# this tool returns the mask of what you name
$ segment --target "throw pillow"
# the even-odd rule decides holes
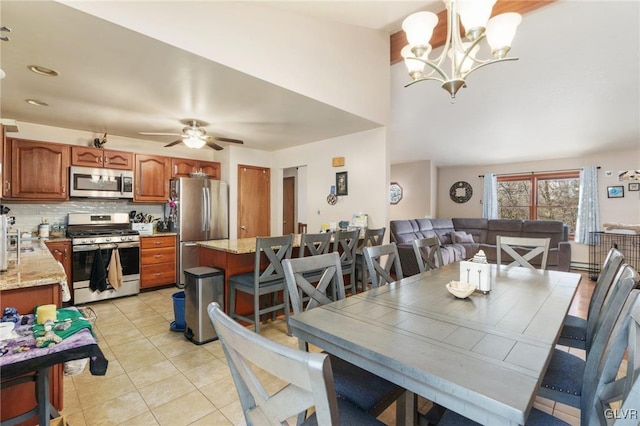
[[[453,244],[468,243],[474,243],[474,240],[472,235],[467,233],[463,231],[453,231],[455,232],[451,232],[451,236]]]

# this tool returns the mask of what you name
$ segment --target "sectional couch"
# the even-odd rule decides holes
[[[397,244],[404,276],[410,276],[418,273],[419,269],[412,245],[412,240],[416,239],[436,236],[440,242],[444,264],[469,259],[480,250],[484,251],[490,264],[496,262],[496,235],[521,237],[550,238],[550,247],[547,263],[547,269],[563,271],[569,271],[571,256],[571,247],[568,241],[568,226],[559,221],[543,221],[500,219],[493,220],[472,218],[434,219],[420,218],[422,219],[396,220],[390,222],[390,239]],[[542,256],[538,256],[530,262],[535,266],[540,264]],[[508,264],[512,259],[503,252],[502,261]]]

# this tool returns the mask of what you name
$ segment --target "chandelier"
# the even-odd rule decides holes
[[[403,21],[402,28],[405,32],[409,44],[402,49],[401,54],[412,80],[406,87],[421,81],[432,80],[440,82],[442,87],[455,99],[456,94],[461,87],[466,87],[466,77],[476,70],[489,64],[519,59],[515,57],[505,57],[510,49],[516,30],[522,19],[519,13],[504,13],[489,19],[496,0],[443,0],[447,10],[447,35],[442,54],[433,60],[429,58],[432,48],[429,43],[434,29],[438,21],[437,15],[431,12],[418,12],[409,16]],[[476,58],[481,43],[485,38],[491,50],[492,58],[482,59]],[[466,41],[461,40],[460,24],[466,29],[465,35]],[[444,69],[446,59],[450,65],[450,76]],[[425,65],[432,69],[425,72]]]

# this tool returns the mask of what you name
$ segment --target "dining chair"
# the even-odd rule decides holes
[[[339,252],[343,276],[349,275],[348,284],[345,284],[345,290],[349,290],[352,295],[356,294],[355,271],[356,262],[355,261],[356,256],[355,255],[359,237],[360,230],[358,229],[348,231],[336,231],[333,235],[333,252]]]
[[[266,338],[243,327],[225,314],[217,303],[213,302],[208,306],[208,315],[220,339],[242,407],[246,423],[250,425],[279,425],[288,424],[288,420],[296,417],[296,425],[332,425],[343,424],[384,425],[375,418],[346,400],[337,398],[333,378],[331,362],[329,356],[323,353],[310,353],[286,346]],[[274,377],[279,379],[280,386],[274,391]],[[309,408],[314,408],[314,413],[307,418]],[[256,367],[270,374],[258,374]]]
[[[366,287],[369,281],[366,263],[362,251],[363,247],[377,246],[382,244],[386,230],[386,227],[375,229],[367,228],[365,231],[364,237],[360,242],[356,250],[356,285],[359,280],[361,284],[362,291],[366,291]]]
[[[585,371],[585,380],[581,389],[581,395],[579,404],[581,425],[624,425],[635,426],[638,422],[638,404],[640,400],[640,333],[640,290],[632,290],[621,309],[610,336],[606,336],[606,347],[597,363],[593,362],[593,368],[589,372]],[[441,417],[437,418],[437,414],[430,411],[424,416],[439,426],[462,426],[479,424],[450,410],[445,410]],[[525,422],[525,426],[570,425],[564,421],[536,408],[532,408]]]
[[[567,315],[557,343],[565,346],[588,350],[592,341],[594,328],[602,307],[616,276],[617,272],[624,261],[624,256],[620,251],[615,248],[611,248],[606,257],[597,281],[588,306],[587,319],[571,315]]]
[[[256,333],[260,333],[260,316],[269,313],[275,314],[278,310],[283,310],[288,323],[289,312],[288,307],[286,286],[284,282],[284,274],[281,263],[283,259],[287,259],[291,257],[293,242],[293,233],[286,236],[262,237],[256,237],[256,249],[254,259],[254,271],[235,275],[228,277],[229,295],[229,314],[231,318],[245,321],[254,324]],[[236,295],[238,291],[253,295],[253,317],[236,313]],[[263,254],[267,259],[268,263],[265,268],[261,270],[261,263]],[[283,302],[278,302],[278,294],[281,290],[283,294]],[[265,295],[270,295],[269,303],[263,301]]]
[[[365,258],[371,278],[373,288],[399,280],[403,279],[403,275],[397,248],[395,243],[388,244],[371,247],[365,247],[363,250]],[[392,267],[394,270],[394,275],[392,275]]]
[[[625,264],[620,269],[611,290],[611,294],[605,303],[595,325],[593,341],[589,350],[586,354],[586,361],[580,357],[559,349],[555,349],[552,355],[546,372],[542,379],[538,394],[542,397],[580,409],[582,393],[585,385],[589,384],[598,368],[601,357],[620,317],[623,306],[638,283],[640,276],[634,268]]]
[[[331,243],[331,239],[332,235],[329,233],[321,233],[313,234],[303,233],[300,237],[300,245],[298,251],[298,257],[300,258],[308,256],[314,256],[328,253]],[[306,273],[306,277],[309,281],[314,282],[319,280],[322,274],[322,270],[317,270],[315,271],[309,271]],[[287,311],[290,312],[290,297],[285,302]],[[287,334],[291,336],[291,331],[289,323],[287,321]]]
[[[306,223],[298,222],[298,234],[302,234],[307,233],[307,225]]]
[[[345,299],[346,295],[339,255],[333,252],[310,257],[283,260],[283,266],[288,292],[295,315],[335,301]],[[333,368],[336,393],[373,415],[377,416],[404,393],[404,389],[380,377],[335,356],[330,354],[331,364]],[[307,273],[322,270],[322,277],[316,282],[308,281]],[[308,351],[308,345],[306,341],[299,339],[299,349]],[[334,289],[335,297],[330,297],[328,293],[330,287]]]
[[[529,261],[538,256],[542,255],[542,259],[540,263],[540,269],[546,269],[547,260],[550,242],[550,238],[536,238],[518,237],[496,236],[496,242],[497,264],[501,266],[501,255],[503,250],[513,261],[507,266],[518,266],[536,269]],[[520,255],[516,248],[524,253]]]
[[[421,273],[431,269],[435,269],[444,265],[442,254],[440,247],[440,240],[436,237],[430,237],[428,238],[416,239],[412,241],[413,250]]]

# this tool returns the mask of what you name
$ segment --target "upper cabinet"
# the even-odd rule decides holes
[[[133,170],[133,154],[129,152],[116,151],[90,147],[78,146],[71,146],[71,165],[77,166],[94,167],[129,170]]]
[[[145,155],[141,154],[135,154],[135,175],[134,182],[135,188],[134,201],[151,202],[166,202],[169,197],[169,181],[171,177],[171,159],[167,157]]]
[[[171,177],[189,177],[191,173],[203,173],[209,175],[210,178],[219,180],[221,175],[220,170],[220,163],[216,162],[203,161],[191,159],[177,158],[171,158]]]
[[[63,200],[68,199],[68,176],[70,151],[68,145],[53,143],[7,138],[7,153],[10,153],[10,162],[5,162],[3,191],[6,197],[14,199]]]

